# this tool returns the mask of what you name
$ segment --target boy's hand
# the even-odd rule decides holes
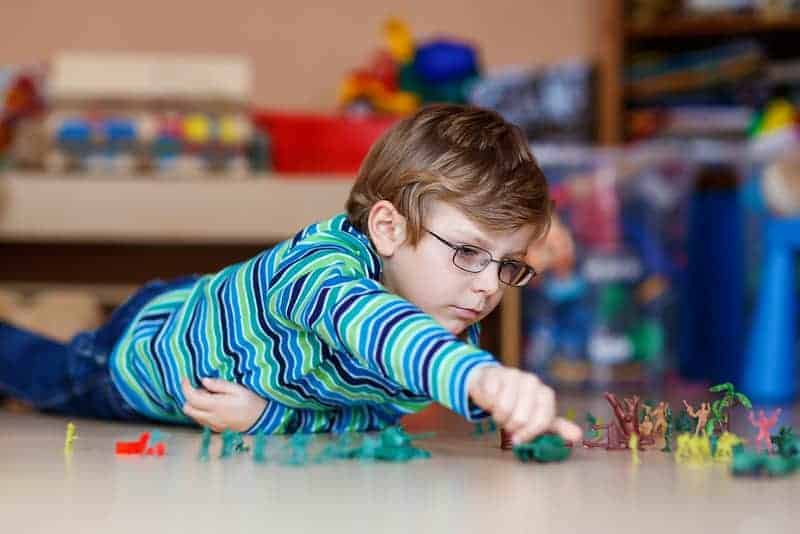
[[[542,383],[536,375],[507,367],[486,366],[475,370],[469,380],[468,389],[469,394],[474,403],[491,414],[496,423],[510,433],[514,444],[522,444],[547,431],[557,433],[566,440],[576,443],[582,438],[582,432],[579,426],[565,419],[556,417],[555,393],[551,388]]]
[[[228,430],[243,432],[249,429],[263,412],[266,406],[267,401],[244,387],[234,383],[223,380],[207,378],[201,380],[204,388],[194,389],[186,377],[182,381],[182,389],[187,402],[183,405],[183,413],[190,417],[202,426],[206,426],[217,432]]]

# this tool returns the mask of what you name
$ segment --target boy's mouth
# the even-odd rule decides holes
[[[477,319],[480,315],[480,310],[476,310],[476,309],[457,306],[451,306],[457,316],[464,319]]]

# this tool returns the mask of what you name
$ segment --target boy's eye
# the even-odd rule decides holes
[[[467,246],[459,246],[457,249],[457,253],[462,257],[466,259],[475,258],[479,257],[485,254],[483,251]]]
[[[468,246],[457,246],[454,260],[457,266],[470,272],[479,272],[492,260],[488,253],[480,249]]]

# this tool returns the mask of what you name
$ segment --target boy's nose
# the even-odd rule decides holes
[[[492,263],[479,273],[474,274],[473,288],[477,291],[492,294],[496,292],[499,288],[499,271],[500,265],[496,263]]]

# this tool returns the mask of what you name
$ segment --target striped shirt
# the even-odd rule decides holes
[[[201,377],[217,377],[240,384],[269,401],[249,433],[272,433],[374,430],[396,423],[402,415],[418,411],[435,400],[472,421],[486,414],[470,403],[466,389],[468,373],[479,365],[497,365],[491,354],[477,348],[479,331],[477,323],[467,330],[468,343],[459,339],[411,303],[388,291],[380,284],[382,264],[367,236],[354,227],[343,213],[305,228],[291,238],[249,260],[199,278],[193,285],[165,292],[144,305],[116,345],[111,358],[111,375],[122,396],[142,415],[169,422],[191,422],[180,410],[185,400],[179,383],[186,376],[197,387]]]

